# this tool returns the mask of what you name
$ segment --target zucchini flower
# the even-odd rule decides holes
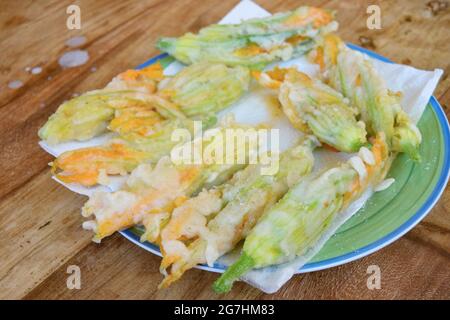
[[[394,131],[392,138],[392,149],[400,152],[404,152],[410,156],[412,160],[416,161],[420,161],[420,156],[419,149],[422,138],[421,134],[419,130],[411,121],[409,117],[403,110],[399,110],[396,116]]]
[[[171,137],[173,130],[184,128],[193,134],[194,128],[193,121],[188,119],[162,120],[151,127],[144,126],[146,131],[144,136],[140,135],[144,132],[129,133],[120,138],[116,138],[105,144],[105,145],[83,148],[65,152],[56,158],[51,164],[53,174],[60,180],[66,183],[77,183],[89,187],[98,184],[108,185],[109,181],[109,176],[118,175],[125,175],[131,172],[141,163],[156,163],[161,158],[169,154],[170,152],[180,141],[172,141]],[[122,130],[128,129],[121,126]]]
[[[356,111],[340,93],[317,79],[312,79],[307,75],[292,68],[293,69],[275,69],[274,71],[255,75],[261,84],[266,87],[274,89],[279,89],[279,93],[278,97],[284,112],[295,128],[308,133],[312,132],[320,141],[335,148],[340,151],[349,152],[357,152],[359,148],[367,143],[364,123],[356,120]]]
[[[162,76],[162,68],[159,63],[142,70],[130,70],[118,76],[104,89],[91,91],[63,103],[39,131],[39,137],[51,144],[56,144],[72,140],[83,141],[88,140],[106,131],[109,123],[113,118],[115,109],[129,107],[138,104],[142,104],[142,96],[136,93],[141,92],[144,96],[155,92],[156,88],[156,84]],[[135,74],[133,78],[128,75],[131,73]]]
[[[141,100],[135,101],[134,105],[125,107],[116,107],[114,117],[108,126],[108,130],[118,133],[120,137],[130,141],[142,140],[153,135],[157,130],[158,126],[163,124],[164,120],[181,119],[187,119],[183,112],[176,105],[165,99],[157,95],[136,94]]]
[[[52,171],[56,178],[66,183],[77,183],[86,186],[92,186],[98,184],[108,184],[108,175],[124,175],[131,171],[146,159],[146,154],[142,152],[129,147],[120,141],[115,141],[109,145],[96,147],[78,149],[74,151],[69,151],[62,154],[51,163]]]
[[[165,84],[160,92],[160,95],[167,98],[179,106],[182,112],[188,117],[201,117],[210,114],[214,114],[222,110],[238,100],[249,88],[250,76],[248,69],[240,66],[234,67],[228,67],[223,64],[202,62],[186,67],[177,74]]]
[[[242,146],[236,145],[233,153],[234,159],[244,159],[243,164],[238,161],[227,162],[223,164],[203,161],[199,163],[187,164],[183,162],[175,163],[167,156],[160,159],[154,168],[149,164],[140,164],[131,174],[125,187],[121,190],[111,193],[99,192],[90,197],[82,209],[82,215],[86,217],[94,215],[96,219],[84,222],[83,227],[94,231],[95,235],[93,240],[97,242],[116,231],[138,224],[143,224],[146,230],[141,240],[158,241],[160,230],[168,220],[174,207],[181,204],[188,197],[196,194],[204,188],[208,189],[216,185],[221,184],[227,180],[237,171],[243,168],[248,161],[248,156],[252,152],[250,143]],[[228,125],[224,127],[212,129],[208,138],[195,139],[186,145],[184,150],[205,150],[208,145],[220,143],[226,129],[240,127],[235,125]]]
[[[402,109],[400,103],[401,94],[392,92],[388,89],[385,82],[368,59],[360,53],[346,47],[342,40],[333,34],[329,34],[324,37],[321,45],[315,51],[315,61],[320,65],[326,79],[332,87],[339,91],[357,107],[362,120],[366,123],[367,129],[370,135],[374,136],[380,132],[384,132],[389,146],[396,152],[406,152],[413,160],[420,161],[419,150],[422,135],[416,126]]]
[[[249,165],[244,170],[237,172],[229,182],[214,189],[201,193],[196,197],[188,200],[174,210],[171,219],[161,234],[161,250],[163,257],[160,268],[165,278],[159,287],[166,287],[181,277],[184,272],[200,263],[207,263],[211,266],[216,259],[233,249],[237,243],[247,235],[264,212],[268,208],[286,193],[289,187],[295,184],[311,171],[313,166],[313,150],[317,144],[315,138],[310,136],[301,143],[287,150],[280,155],[280,170],[274,175],[260,175],[260,165]]]
[[[39,131],[39,137],[52,145],[71,140],[83,141],[88,140],[97,135],[106,131],[107,126],[109,122],[113,117],[114,113],[114,109],[109,105],[109,101],[117,96],[117,92],[111,93],[100,92],[90,92],[62,104]]]
[[[336,30],[337,26],[332,13],[318,8],[310,7],[300,7],[294,11],[279,13],[267,18],[250,19],[239,24],[223,25],[211,25],[200,30],[198,34],[188,33],[179,38],[161,38],[158,42],[157,46],[161,51],[166,52],[185,64],[190,64],[201,61],[220,62],[233,66],[240,65],[252,68],[261,68],[271,62],[281,60],[287,60],[305,53],[314,47],[315,39],[319,34]]]
[[[372,150],[363,147],[361,155],[352,157],[349,162],[328,170],[315,177],[308,177],[292,187],[284,197],[267,211],[250,232],[245,240],[240,258],[215,282],[213,287],[216,292],[222,293],[227,292],[231,289],[233,282],[250,270],[288,262],[304,254],[313,247],[327,229],[336,215],[350,203],[361,195],[366,188],[383,180],[390,164],[390,158],[383,134],[381,134],[373,143]]]

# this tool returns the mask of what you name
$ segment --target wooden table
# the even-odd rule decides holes
[[[66,25],[66,7],[75,1],[23,1],[3,0],[0,4],[0,265],[0,298],[51,299],[212,299],[220,298],[263,299],[359,299],[363,298],[402,299],[450,298],[450,193],[448,188],[439,202],[426,219],[399,240],[374,254],[354,262],[327,270],[296,276],[274,295],[267,295],[245,284],[238,283],[229,295],[216,296],[209,286],[218,275],[194,269],[168,290],[156,290],[161,277],[158,270],[160,259],[136,246],[117,234],[98,245],[90,241],[91,233],[82,230],[80,209],[86,198],[69,191],[52,180],[47,163],[53,159],[38,146],[37,130],[60,103],[76,93],[102,87],[117,73],[137,65],[158,53],[153,44],[158,37],[180,35],[217,21],[233,7],[237,1],[217,0],[142,1],[122,0],[80,1],[82,30],[67,30]],[[435,93],[448,115],[450,103],[449,53],[450,3],[434,1],[329,1],[302,1],[300,2],[338,10],[337,18],[340,24],[340,35],[347,41],[366,46],[398,62],[425,69],[441,68],[446,71]],[[91,59],[83,66],[63,70],[56,61],[68,49],[64,41],[77,35],[87,36],[87,42],[82,48],[88,50]],[[374,31],[366,28],[366,6],[376,3],[381,6],[382,29]],[[367,267],[373,264],[381,266],[382,286],[380,290],[367,290]],[[67,267],[75,264],[81,269],[81,290],[69,290],[66,285]],[[258,0],[259,4],[272,12],[295,8],[300,1]],[[22,80],[25,86],[12,90],[6,85],[13,80]],[[41,66],[43,72],[33,75],[24,68]]]

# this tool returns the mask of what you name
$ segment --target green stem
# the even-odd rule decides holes
[[[234,282],[242,275],[254,267],[255,263],[254,259],[250,256],[243,252],[239,259],[232,265],[222,274],[220,278],[215,281],[213,285],[213,288],[216,293],[226,293],[230,291]]]

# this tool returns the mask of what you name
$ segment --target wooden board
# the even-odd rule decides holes
[[[0,286],[0,298],[51,299],[99,299],[103,298],[138,299],[193,299],[197,298],[286,299],[356,299],[367,298],[400,299],[450,298],[450,194],[448,187],[440,201],[424,221],[395,243],[363,259],[333,269],[296,276],[276,294],[266,295],[241,282],[226,296],[216,296],[209,287],[217,275],[199,270],[191,271],[180,281],[167,290],[156,290],[161,277],[158,271],[160,259],[134,245],[119,235],[114,235],[98,245],[90,241],[90,234],[81,228],[80,208],[86,199],[65,189],[51,179],[47,164],[52,158],[38,147],[37,130],[60,103],[77,93],[104,86],[114,75],[128,68],[132,68],[158,53],[153,44],[158,37],[180,35],[217,21],[233,7],[237,1],[211,0],[144,1],[122,0],[77,1],[81,11],[82,30],[66,29],[66,7],[75,1],[44,0],[0,1]],[[375,1],[381,8],[383,29],[374,31],[366,28],[366,7],[374,1],[302,1],[302,3],[337,9],[341,36],[347,41],[364,45],[395,61],[426,69],[441,68],[446,71],[435,94],[448,114],[450,104],[449,53],[450,4],[443,1]],[[69,50],[64,41],[77,35],[87,36],[87,42],[82,48],[88,50],[91,59],[78,68],[62,69],[58,64],[58,57]],[[381,290],[369,290],[366,285],[368,265],[380,265],[382,278]],[[272,12],[294,9],[299,1],[258,0],[259,4]],[[69,265],[78,265],[81,271],[81,290],[69,290],[66,285]],[[15,90],[8,88],[8,82],[21,79],[25,86]],[[35,75],[26,72],[25,67],[42,66],[42,72]]]

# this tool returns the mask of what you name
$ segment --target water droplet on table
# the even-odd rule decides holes
[[[84,36],[76,36],[71,38],[66,41],[66,45],[70,47],[77,47],[81,46],[86,43],[86,37]]]
[[[83,50],[73,50],[75,51],[70,51],[65,53],[59,58],[58,62],[63,68],[67,68],[76,67],[85,64],[89,59],[89,55],[87,51]]]
[[[40,67],[35,67],[31,69],[31,73],[34,74],[38,74],[42,72],[42,68]]]
[[[16,80],[9,82],[8,87],[11,89],[17,89],[23,86],[23,82],[20,80]]]

